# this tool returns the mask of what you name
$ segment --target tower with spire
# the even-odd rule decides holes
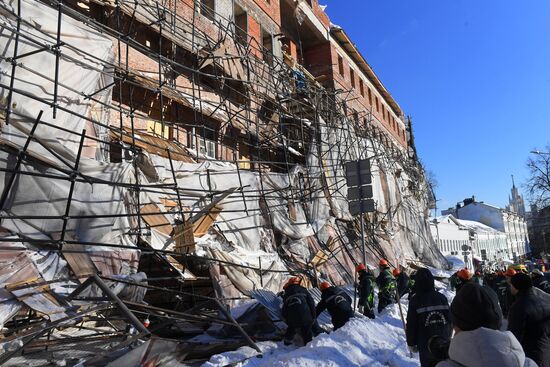
[[[507,206],[507,210],[517,213],[520,217],[525,218],[525,207],[524,200],[518,189],[515,185],[513,174],[512,177],[512,183],[511,196],[509,196],[509,205]]]

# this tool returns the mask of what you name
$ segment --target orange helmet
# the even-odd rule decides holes
[[[508,268],[506,272],[505,271],[505,276],[510,277],[514,276],[517,272],[512,268]]]
[[[356,268],[356,272],[358,272],[366,270],[366,266],[363,264],[361,263],[357,265]]]
[[[387,266],[389,265],[387,260],[385,259],[380,259],[379,264],[379,266]]]
[[[464,268],[459,271],[457,275],[458,275],[459,278],[463,280],[469,280],[472,278],[472,274],[470,272],[467,268]]]
[[[393,270],[392,273],[394,277],[396,277],[400,274],[400,270],[396,268],[396,269]]]
[[[329,282],[323,281],[325,282],[321,282],[319,287],[321,291],[323,291],[330,287],[331,286]]]

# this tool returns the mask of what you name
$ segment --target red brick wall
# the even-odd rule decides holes
[[[280,5],[279,0],[253,0],[254,3],[267,15],[278,25],[280,26],[281,22],[280,15]]]
[[[330,20],[328,16],[319,6],[318,0],[313,0],[311,1],[312,5],[312,9],[315,15],[321,22],[326,28],[330,28]]]
[[[249,14],[248,17],[248,35],[255,39],[252,42],[253,48],[253,52],[258,58],[262,59],[262,54],[260,51],[260,46],[262,45],[261,34],[261,27],[254,17]]]
[[[384,100],[374,87],[368,84],[366,76],[363,75],[358,67],[348,61],[346,55],[342,53],[339,54],[335,46],[331,43],[326,46],[317,48],[311,52],[311,60],[318,60],[327,65],[331,65],[331,70],[323,70],[330,78],[322,84],[328,85],[332,84],[335,89],[352,90],[348,97],[348,114],[353,117],[353,111],[357,111],[361,120],[367,116],[368,111],[371,111],[374,116],[381,124],[389,134],[390,134],[403,146],[407,146],[405,127],[397,122],[398,120],[391,110],[388,105],[383,103]],[[353,67],[355,78],[355,88],[352,87],[350,71],[350,63]],[[340,75],[338,59],[338,55],[342,56],[343,64],[343,75]],[[360,77],[363,81],[364,97],[360,92]],[[313,66],[312,73],[316,76],[321,75]],[[372,103],[369,103],[368,93],[371,89]],[[379,110],[376,109],[376,98],[378,98],[379,104]],[[318,68],[323,71],[322,67]]]

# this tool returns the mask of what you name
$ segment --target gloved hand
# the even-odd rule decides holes
[[[419,349],[418,351],[418,346],[408,346],[409,351],[412,353],[418,353]]]

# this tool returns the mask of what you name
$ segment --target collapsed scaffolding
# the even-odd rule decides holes
[[[94,345],[93,353],[81,353],[87,365],[104,365],[106,360],[141,339],[143,352],[155,350],[157,356],[178,346],[178,359],[201,358],[217,347],[191,339],[218,324],[227,336],[239,332],[238,342],[255,346],[260,320],[243,326],[225,309],[249,298],[252,290],[265,289],[277,292],[290,275],[302,275],[306,284],[315,286],[321,277],[336,284],[352,284],[354,267],[361,258],[359,221],[348,213],[343,165],[347,161],[371,158],[378,211],[366,216],[369,263],[386,256],[395,267],[419,260],[438,267],[445,261],[434,245],[427,225],[429,189],[414,152],[403,149],[376,125],[369,110],[361,120],[346,115],[347,93],[327,90],[287,55],[278,59],[253,38],[244,37],[232,19],[209,19],[207,26],[201,15],[212,11],[201,5],[190,6],[178,1],[69,1],[1,0],[0,41],[2,45],[0,91],[2,133],[0,138],[1,220],[0,323],[5,329],[0,341],[8,352],[0,357],[0,364],[26,350],[53,349],[61,340],[91,344],[110,339],[112,347],[104,349]],[[202,30],[213,26],[217,31],[216,38]],[[147,329],[142,324],[151,318],[155,322]]]

